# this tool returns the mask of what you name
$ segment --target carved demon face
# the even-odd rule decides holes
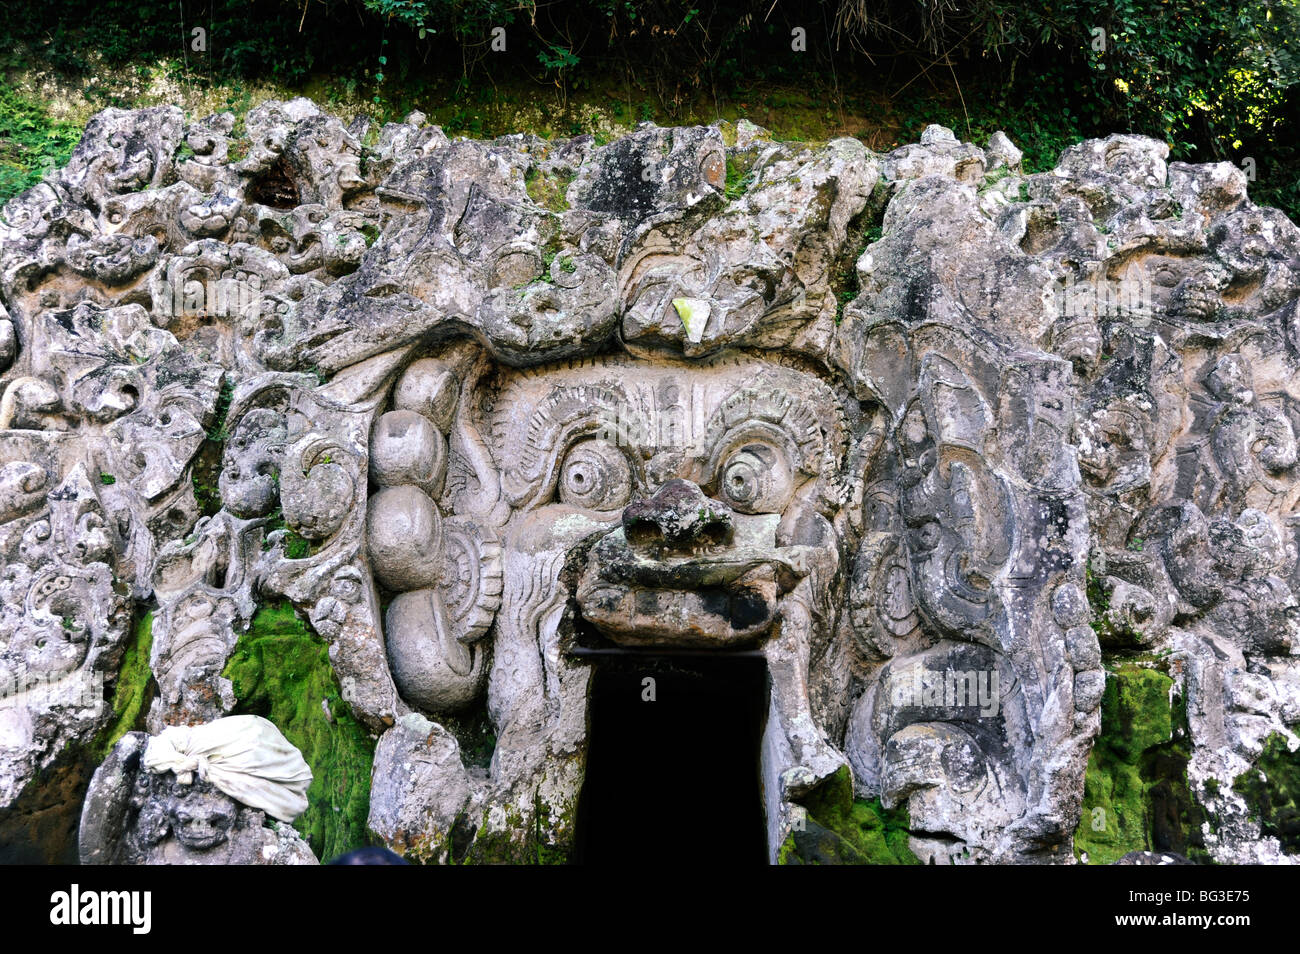
[[[489,705],[511,685],[549,686],[550,649],[566,610],[585,637],[628,646],[735,648],[760,643],[781,615],[783,600],[803,583],[810,594],[821,593],[839,560],[836,526],[846,434],[840,398],[812,373],[754,358],[734,356],[693,363],[614,358],[484,375],[474,387],[436,358],[417,362],[398,380],[393,409],[379,417],[371,436],[371,475],[381,488],[371,495],[367,530],[371,564],[381,585],[398,592],[386,613],[385,636],[395,679],[406,700],[435,712],[468,704],[489,679]]]
[[[170,834],[183,846],[194,851],[206,851],[229,841],[239,810],[237,803],[208,782],[196,779],[192,784],[180,784],[171,772],[160,775],[145,771],[137,777],[134,801],[139,813],[136,825],[138,839],[142,848],[158,844]]]
[[[506,464],[503,482],[505,497],[519,510],[520,540],[540,534],[565,537],[567,528],[585,527],[588,553],[574,593],[583,619],[615,644],[672,647],[729,648],[759,640],[778,618],[781,599],[837,549],[834,531],[825,517],[839,473],[843,434],[839,404],[827,386],[813,375],[746,357],[697,365],[653,365],[621,360],[523,374],[508,382],[499,401],[493,449]]]

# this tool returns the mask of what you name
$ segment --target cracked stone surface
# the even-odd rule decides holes
[[[456,843],[569,842],[586,759],[588,668],[575,645],[764,654],[772,685],[762,764],[772,859],[811,792],[848,769],[857,796],[908,808],[914,853],[935,861],[1069,862],[1106,679],[1103,658],[1160,658],[1185,701],[1193,746],[1188,781],[1219,819],[1205,845],[1222,862],[1291,862],[1231,787],[1275,732],[1300,747],[1296,435],[1300,406],[1300,231],[1279,212],[1253,205],[1234,166],[1168,163],[1164,144],[1122,134],[1068,148],[1053,171],[1025,175],[1019,150],[1000,133],[983,149],[932,125],[917,143],[877,156],[855,140],[781,144],[753,125],[638,129],[619,140],[451,139],[417,115],[381,128],[340,121],[301,99],[193,123],[172,107],[99,113],[66,167],[3,207],[0,238],[0,807],[13,805],[68,746],[89,746],[103,731],[132,619],[152,609],[155,694],[141,729],[214,721],[236,704],[222,669],[259,604],[287,599],[325,641],[346,702],[377,740],[369,826],[408,857],[444,861]],[[206,792],[190,792],[227,847],[150,841],[179,798],[160,781],[132,789],[133,733],[113,748],[99,792],[118,795],[93,827],[98,857],[135,861],[312,860],[304,845]],[[469,712],[489,719],[497,742],[487,767],[467,758],[443,721]],[[200,451],[216,443],[215,508],[197,498]],[[953,679],[971,692],[913,690]]]

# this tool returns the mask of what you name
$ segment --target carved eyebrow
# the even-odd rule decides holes
[[[557,448],[571,442],[579,435],[599,432],[603,426],[612,426],[617,420],[618,409],[628,404],[626,396],[619,390],[599,385],[576,384],[572,385],[557,385],[536,407],[530,419],[517,465],[503,467],[502,489],[512,504],[517,505],[524,502],[553,476]]]
[[[713,473],[721,462],[721,458],[735,442],[735,435],[748,432],[782,436],[796,468],[809,476],[815,476],[823,470],[827,442],[820,419],[812,403],[794,392],[772,385],[765,387],[746,387],[733,392],[708,419],[703,436],[703,446],[710,449],[707,471]]]

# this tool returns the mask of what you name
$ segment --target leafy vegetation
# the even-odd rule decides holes
[[[545,135],[608,134],[596,113],[625,128],[645,119],[676,123],[748,117],[789,139],[858,135],[876,150],[914,139],[926,123],[940,122],[976,143],[1002,128],[1022,147],[1030,171],[1048,169],[1065,146],[1091,135],[1130,130],[1168,140],[1175,160],[1237,162],[1255,177],[1255,197],[1300,215],[1300,0],[1029,0],[977,0],[958,6],[939,0],[837,0],[831,3],[730,0],[708,6],[689,0],[588,0],[542,5],[522,0],[315,0],[260,0],[252,17],[245,0],[215,0],[189,8],[156,0],[66,0],[12,5],[0,30],[0,69],[15,76],[39,72],[71,79],[92,106],[130,105],[141,89],[162,78],[189,90],[221,90],[236,113],[252,105],[248,84],[269,83],[287,93],[307,93],[328,104],[366,102],[381,121],[418,107],[450,132],[483,137],[528,126]],[[0,196],[10,196],[66,157],[76,137],[77,123],[52,117],[29,89],[0,85]]]
[[[34,185],[48,172],[66,163],[80,136],[80,128],[74,123],[54,121],[40,102],[26,97],[0,81],[0,202]]]

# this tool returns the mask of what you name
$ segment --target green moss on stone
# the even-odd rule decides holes
[[[212,423],[196,456],[191,471],[191,482],[201,516],[213,516],[222,509],[219,485],[224,443],[228,436],[227,419],[234,389],[233,380],[228,377],[223,379]]]
[[[1259,821],[1263,834],[1278,838],[1285,852],[1291,854],[1300,853],[1300,749],[1294,752],[1289,749],[1287,738],[1280,733],[1273,733],[1266,741],[1260,756],[1252,768],[1235,779],[1232,786],[1234,791],[1243,797],[1253,814]]]
[[[467,852],[459,859],[453,845],[452,858],[456,863],[486,865],[504,864],[513,865],[564,865],[569,863],[574,826],[574,806],[564,809],[553,820],[551,811],[545,802],[536,796],[529,818],[515,806],[507,807],[504,827],[489,830],[486,812],[481,821],[477,834]]]
[[[1102,728],[1087,765],[1081,821],[1074,840],[1076,852],[1087,852],[1089,863],[1106,865],[1135,850],[1172,851],[1194,858],[1205,858],[1200,827],[1205,814],[1192,795],[1186,773],[1190,752],[1183,700],[1178,696],[1171,702],[1172,678],[1158,670],[1126,664],[1108,675],[1102,702]]]
[[[268,517],[264,529],[265,535],[262,546],[263,552],[271,549],[273,545],[269,535],[278,530],[284,531],[283,535],[280,540],[285,558],[290,559],[303,559],[313,554],[314,548],[311,542],[289,527],[284,518],[282,509],[278,506]]]
[[[539,206],[555,213],[566,212],[570,208],[567,198],[567,191],[575,175],[570,172],[547,174],[534,167],[525,176],[526,189],[530,198]]]
[[[883,809],[878,799],[869,800],[853,799],[851,772],[845,767],[817,788],[802,803],[808,814],[803,830],[792,831],[778,851],[778,864],[825,864],[914,865],[921,863],[909,848],[909,819],[905,806],[892,810]]]
[[[235,712],[262,715],[275,724],[302,753],[313,773],[306,812],[294,823],[322,861],[373,842],[367,827],[374,742],[343,699],[328,654],[328,647],[286,603],[262,607],[254,616],[247,632],[241,635],[223,675],[231,680],[237,701]]]
[[[151,651],[153,614],[148,612],[135,623],[129,641],[125,649],[110,702],[112,715],[91,746],[95,764],[102,762],[112,748],[127,732],[143,728],[145,712],[156,688],[149,663]]]

